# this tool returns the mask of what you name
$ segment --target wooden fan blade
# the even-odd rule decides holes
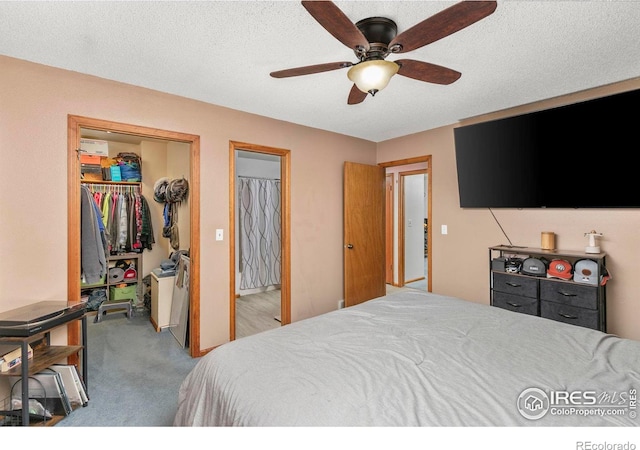
[[[275,78],[283,78],[304,75],[312,74],[330,71],[345,68],[354,65],[350,62],[335,62],[333,63],[329,63],[307,66],[283,70],[279,71],[271,72],[270,75]]]
[[[403,53],[417,49],[454,33],[488,16],[494,12],[497,6],[497,1],[463,1],[452,6],[430,17],[396,36],[389,45],[390,50],[396,43],[402,47],[398,50],[394,50],[394,53]]]
[[[304,7],[328,32],[345,45],[354,50],[360,47],[365,50],[369,50],[369,43],[363,34],[349,18],[331,1],[301,1]]]
[[[368,94],[363,92],[357,88],[358,87],[354,84],[349,94],[348,101],[348,105],[358,104],[364,101],[366,97]]]
[[[451,84],[460,78],[461,73],[457,71],[448,68],[433,64],[409,59],[404,59],[395,61],[400,67],[396,74],[426,82],[445,85]]]

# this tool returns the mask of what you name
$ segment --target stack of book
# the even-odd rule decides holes
[[[0,346],[0,354],[3,356],[0,356],[0,372],[6,372],[15,367],[21,364],[22,360],[22,354],[21,347],[9,346],[2,345],[4,346]],[[28,359],[31,359],[33,356],[33,351],[31,347],[32,346],[28,346]]]
[[[93,181],[102,181],[103,177],[101,163],[101,156],[95,155],[85,154],[80,155],[81,173],[84,180]]]

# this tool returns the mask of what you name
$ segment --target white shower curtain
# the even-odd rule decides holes
[[[277,285],[281,284],[281,259],[280,180],[258,178],[238,177],[239,192],[240,258],[240,289],[249,289]]]

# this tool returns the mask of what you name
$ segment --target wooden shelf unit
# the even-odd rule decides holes
[[[46,326],[38,333],[28,337],[0,336],[0,344],[14,344],[21,349],[22,363],[6,372],[0,372],[0,377],[18,376],[23,380],[21,396],[23,405],[28,404],[29,394],[29,383],[24,381],[34,374],[38,373],[68,357],[82,353],[81,364],[82,380],[88,393],[87,340],[87,315],[85,314],[80,317],[75,317],[47,328]],[[81,337],[83,345],[65,346],[50,345],[50,334],[52,330],[62,326],[67,326],[70,322],[81,320]],[[65,417],[55,415],[50,419],[42,422],[30,423],[29,408],[22,408],[21,425],[26,426],[53,426]],[[27,358],[28,346],[33,343],[37,344],[33,348],[33,358]]]
[[[110,287],[122,284],[137,284],[136,289],[136,300],[133,306],[138,308],[142,305],[143,301],[142,276],[142,265],[143,257],[142,253],[132,252],[127,253],[117,254],[107,256],[108,268],[111,268],[111,264],[120,260],[135,260],[136,278],[114,282],[109,279],[108,271],[104,283],[87,284],[81,284],[81,291],[96,289],[105,289],[106,291],[107,300],[111,300]]]

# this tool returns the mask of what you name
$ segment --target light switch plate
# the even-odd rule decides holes
[[[223,229],[216,229],[216,241],[222,241],[223,239]]]

